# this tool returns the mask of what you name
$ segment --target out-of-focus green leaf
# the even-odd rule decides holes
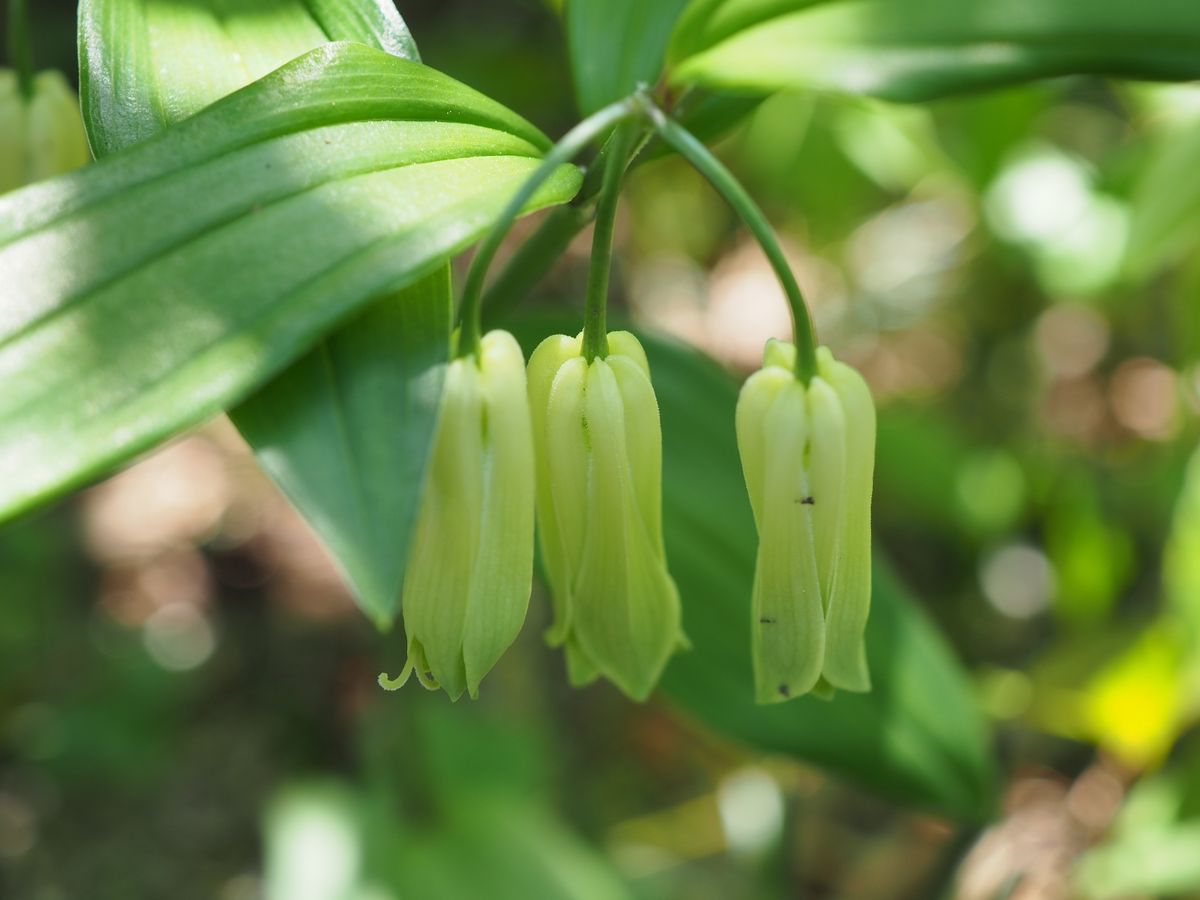
[[[216,0],[81,0],[78,14],[81,98],[92,147],[99,158],[153,135],[306,52],[329,41],[354,41],[415,61],[420,60],[412,37],[390,0],[238,0],[237,4]]]
[[[536,166],[547,141],[536,129],[507,109],[436,71],[357,44],[331,44],[312,52],[162,134],[86,169],[0,198],[0,282],[6,290],[0,323],[0,514],[7,517],[85,480],[245,397],[367,300],[427,276],[480,234]],[[579,171],[563,166],[530,204],[530,209],[569,199],[579,187]]]
[[[1200,77],[1200,20],[1193,0],[1150,0],[1137,4],[1107,0],[906,0],[840,0],[696,0],[680,19],[670,50],[672,82],[765,92],[789,88],[814,88],[870,94],[899,101],[922,101],[970,90],[1071,73],[1091,73],[1145,79],[1188,80]]]
[[[669,565],[684,602],[684,628],[694,646],[674,657],[662,681],[662,691],[694,717],[727,736],[765,750],[787,754],[811,762],[894,799],[970,820],[987,816],[994,802],[995,776],[985,723],[973,699],[968,679],[952,653],[885,564],[877,566],[867,641],[873,688],[869,694],[838,694],[832,702],[806,697],[775,706],[755,705],[750,652],[750,603],[757,539],[742,477],[733,426],[737,387],[727,373],[698,353],[675,344],[643,337],[661,410],[663,430],[664,525]],[[516,332],[528,345],[553,327],[547,322],[516,324]]]
[[[590,113],[629,94],[641,81],[653,85],[659,78],[668,41],[676,20],[688,0],[569,0],[566,7],[566,22],[569,50],[578,103],[583,113]]]
[[[1077,885],[1083,896],[1097,900],[1116,900],[1137,896],[1194,896],[1194,892],[1200,885],[1200,820],[1128,834],[1123,840],[1095,849],[1082,860],[1077,879]]]
[[[1182,626],[1187,648],[1186,671],[1193,702],[1200,698],[1200,449],[1193,454],[1182,490],[1176,505],[1173,524],[1164,553],[1163,578],[1168,609]]]
[[[1101,625],[1110,618],[1113,605],[1133,571],[1134,553],[1128,534],[1118,523],[1107,521],[1101,507],[1098,483],[1082,473],[1069,473],[1058,479],[1052,503],[1048,505],[1045,517],[1045,547],[1057,577],[1053,613],[1064,624],[1076,627],[1093,628]]]
[[[1143,779],[1133,786],[1120,809],[1110,835],[1099,845],[1083,856],[1075,873],[1075,886],[1081,896],[1095,900],[1114,900],[1136,896],[1193,896],[1200,885],[1200,824],[1195,806],[1200,786],[1200,761],[1192,754],[1165,772]]]
[[[365,743],[371,792],[355,792],[335,784],[312,784],[290,787],[274,802],[267,824],[267,897],[282,900],[349,898],[417,897],[433,900],[486,897],[490,900],[628,900],[632,893],[600,852],[583,841],[553,812],[544,790],[552,767],[534,726],[511,708],[503,718],[478,708],[468,711],[422,695],[400,716],[381,708],[366,720]],[[336,875],[337,892],[313,893],[307,885]],[[319,866],[312,860],[330,851],[327,865]]]
[[[366,611],[382,628],[390,625],[396,611],[428,453],[438,414],[442,367],[448,355],[452,306],[449,271],[445,266],[427,278],[374,303],[344,327],[231,412],[232,419],[255,450],[261,464],[314,526],[344,569]]]
[[[293,785],[275,797],[265,823],[266,862],[265,896],[270,900],[386,900],[413,897],[435,900],[486,897],[496,900],[627,900],[633,895],[601,855],[535,801],[518,796],[485,796],[446,811],[450,818],[417,828],[383,803],[343,785],[329,782]]]
[[[369,723],[371,753],[378,772],[394,772],[397,758],[420,763],[420,790],[437,809],[436,828],[428,827],[429,817],[403,816],[404,835],[389,834],[390,842],[376,842],[374,866],[381,872],[388,864],[397,896],[444,900],[472,897],[506,900],[545,898],[552,900],[629,900],[631,892],[601,853],[583,841],[553,811],[546,788],[554,782],[553,739],[519,709],[463,709],[424,695],[413,699],[404,718],[382,712]],[[465,854],[472,860],[468,867],[461,864]]]
[[[412,522],[419,499],[424,462],[435,422],[437,382],[422,377],[446,356],[450,293],[447,269],[429,281],[378,301],[378,307],[352,319],[239,408],[234,420],[267,469],[325,541],[345,571],[360,603],[381,627],[391,623],[400,589]],[[408,29],[387,0],[249,0],[230,7],[219,0],[195,0],[186,4],[160,0],[82,0],[78,20],[83,100],[96,153],[102,157],[143,140],[326,41],[351,40],[412,60],[420,59]]]
[[[1184,121],[1179,121],[1163,129],[1154,142],[1154,149],[1139,175],[1132,197],[1130,230],[1126,252],[1126,263],[1135,273],[1146,274],[1162,263],[1174,261],[1195,248],[1200,236],[1200,180],[1195,177],[1196,165],[1200,155],[1200,115]]]
[[[400,896],[417,896],[430,900],[459,900],[466,897],[486,897],[490,900],[527,900],[532,897],[553,900],[630,900],[634,895],[600,853],[580,840],[565,824],[528,801],[518,798],[493,799],[476,797],[458,808],[455,822],[444,833],[417,840],[405,850],[405,870],[399,882],[407,891]],[[465,854],[472,860],[469,866],[462,865]]]

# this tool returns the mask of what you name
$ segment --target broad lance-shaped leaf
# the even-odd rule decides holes
[[[81,0],[78,13],[81,98],[93,150],[99,158],[152,136],[306,52],[330,41],[354,41],[418,62],[417,46],[391,0],[99,0]]]
[[[793,88],[816,88],[870,94],[900,101],[921,101],[974,89],[1078,72],[1144,79],[1189,80],[1200,77],[1200,19],[1195,0],[1035,0],[838,0],[696,0],[681,17],[672,40],[669,67],[673,83],[762,92]]]
[[[677,17],[687,4],[687,0],[568,0],[565,11],[568,44],[578,103],[583,113],[590,113],[629,94],[641,83],[655,84],[660,75],[668,41]]]
[[[449,268],[444,266],[409,287],[376,300],[230,413],[231,417],[256,452],[258,460],[326,542],[354,588],[364,609],[382,629],[391,625],[406,565],[405,549],[415,526],[419,496],[439,406],[444,364],[448,354],[452,300]]]
[[[435,423],[439,366],[446,358],[451,300],[448,266],[428,280],[380,299],[361,315],[354,316],[230,414],[264,466],[326,543],[345,572],[362,607],[382,628],[394,618],[425,465]],[[150,137],[304,53],[329,41],[351,40],[412,60],[420,59],[407,28],[389,0],[190,0],[82,0],[78,17],[83,102],[96,155],[105,156]]]
[[[877,564],[866,644],[873,685],[870,694],[837,693],[831,702],[807,697],[772,706],[755,705],[749,618],[757,539],[738,454],[734,426],[737,387],[727,373],[693,350],[642,336],[661,412],[663,443],[663,515],[667,561],[683,602],[683,626],[693,647],[673,656],[661,683],[662,692],[690,714],[722,734],[762,749],[801,758],[891,798],[965,819],[986,818],[995,802],[995,773],[984,720],[973,700],[970,681],[941,637],[886,566]],[[564,329],[562,320],[522,319],[507,322],[529,352],[542,335]]]
[[[330,44],[306,55],[162,134],[86,169],[0,198],[0,384],[0,516],[10,516],[117,464],[247,396],[367,300],[429,274],[478,237],[537,165],[546,141],[535,128],[502,106],[434,70],[357,44]],[[564,166],[545,185],[528,208],[566,201],[579,188],[579,170]]]
[[[629,95],[642,83],[653,87],[660,81],[667,50],[676,22],[688,5],[688,0],[567,0],[564,13],[569,55],[578,106],[586,114]],[[707,93],[696,90],[671,111],[696,137],[709,141],[723,134],[747,116],[762,100],[758,97]],[[655,141],[647,157],[667,153],[666,145]]]

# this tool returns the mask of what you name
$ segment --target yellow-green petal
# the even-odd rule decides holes
[[[865,691],[870,689],[870,678],[865,651],[865,632],[871,597],[871,504],[876,436],[876,414],[869,388],[860,374],[851,367],[835,361],[825,348],[818,350],[818,367],[822,378],[829,382],[839,398],[846,426],[846,472],[842,514],[840,564],[835,574],[834,601],[829,611],[824,676],[834,686],[848,690]]]
[[[813,530],[813,505],[805,501],[811,496],[803,458],[808,430],[804,387],[795,380],[781,389],[762,421],[765,445],[764,490],[759,546],[752,602],[754,620],[752,645],[757,699],[760,703],[780,702],[810,691],[821,674],[824,651],[824,620]]]
[[[768,368],[752,374],[742,387],[736,409],[736,433],[743,472],[756,525],[761,538],[765,483],[766,451],[767,442],[764,424],[767,413],[782,390],[794,382],[794,378],[789,371],[777,368]]]
[[[542,341],[531,355],[527,369],[528,389],[536,462],[536,507],[538,526],[538,539],[544,567],[550,584],[555,623],[551,633],[557,638],[551,643],[560,643],[569,616],[565,606],[569,579],[554,506],[547,447],[547,417],[554,380],[565,362],[580,355],[581,340],[563,335],[551,335]]]
[[[27,181],[31,183],[73,170],[87,163],[91,158],[78,100],[74,91],[63,74],[57,71],[44,71],[36,75],[28,107],[27,132]]]
[[[764,348],[763,369],[779,368],[790,372],[794,371],[797,351],[794,345],[790,342],[772,338],[767,341]]]
[[[626,452],[637,511],[657,556],[665,556],[662,531],[662,445],[660,412],[649,376],[636,360],[627,355],[610,355],[606,360],[617,383],[624,420],[626,440]]]
[[[508,332],[492,331],[481,342],[480,381],[482,398],[483,484],[480,532],[467,610],[462,651],[469,695],[476,698],[480,682],[517,636],[526,617],[532,582],[534,519],[534,451],[524,358],[517,341]]]
[[[553,515],[539,518],[543,549],[557,555],[561,571],[550,578],[555,605],[555,621],[547,637],[553,645],[561,644],[572,627],[575,614],[574,585],[583,551],[588,513],[588,462],[590,443],[584,420],[584,393],[587,365],[578,355],[566,361],[555,376],[549,397],[544,435],[548,477],[543,478],[540,488]]]
[[[448,365],[440,414],[403,590],[402,608],[410,655],[423,685],[430,687],[442,686],[454,700],[466,690],[466,672],[461,654],[473,571],[480,541],[484,467],[482,428],[483,403],[478,371],[472,360],[458,359]],[[418,649],[425,663],[416,661]]]
[[[613,331],[608,333],[609,356],[626,357],[638,366],[647,378],[651,376],[649,364],[644,348],[636,336],[627,331]]]
[[[665,562],[640,513],[628,451],[630,441],[624,405],[615,373],[606,361],[597,359],[588,367],[584,412],[591,444],[588,496],[587,534],[577,575],[572,588],[572,634],[587,656],[605,676],[636,700],[646,698],[680,641],[680,606],[677,590],[666,569]]]
[[[18,89],[17,75],[13,70],[2,69],[0,73],[0,194],[15,189],[27,183],[26,162],[27,140],[27,112],[25,102]]]
[[[807,467],[809,496],[805,500],[811,505],[818,572],[824,609],[828,612],[840,582],[835,583],[835,575],[841,565],[842,522],[845,506],[846,468],[846,426],[840,399],[828,382],[819,377],[813,377],[806,390],[809,420],[808,463]]]

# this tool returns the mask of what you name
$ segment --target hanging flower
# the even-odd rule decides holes
[[[44,71],[34,76],[31,95],[27,98],[20,91],[16,72],[4,68],[0,73],[0,193],[79,168],[91,159],[77,98],[65,77],[58,71]]]
[[[871,589],[870,505],[874,462],[875,412],[869,390],[859,373],[834,359],[825,347],[817,351],[817,373],[806,387],[794,374],[795,347],[787,342],[770,341],[765,350],[763,368],[748,379],[738,400],[736,428],[743,470],[760,540],[752,599],[752,645],[757,701],[763,703],[779,702],[812,691],[828,694],[835,688],[865,692],[870,686],[864,639]]]
[[[552,336],[543,341],[529,360],[529,387],[538,465],[538,514],[540,543],[554,599],[555,622],[547,637],[552,644],[565,646],[570,681],[579,686],[604,675],[632,698],[643,699],[650,694],[671,654],[686,644],[681,627],[680,597],[666,566],[661,517],[661,427],[647,359],[638,339],[625,331],[608,334],[609,355],[588,362],[582,355],[582,337]]]
[[[459,358],[449,363],[435,439],[402,594],[402,611],[408,643],[408,662],[398,679],[379,678],[384,688],[397,689],[413,674],[428,689],[442,688],[455,700],[465,691],[477,698],[480,682],[515,638],[524,622],[531,590],[534,522],[534,456],[524,362],[520,347],[510,333],[495,330],[482,338],[480,357]]]

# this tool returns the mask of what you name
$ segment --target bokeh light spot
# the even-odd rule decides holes
[[[1012,543],[999,548],[986,558],[980,570],[980,582],[986,599],[999,612],[1014,619],[1027,619],[1046,611],[1056,586],[1054,570],[1046,555],[1038,548],[1026,543]]]

